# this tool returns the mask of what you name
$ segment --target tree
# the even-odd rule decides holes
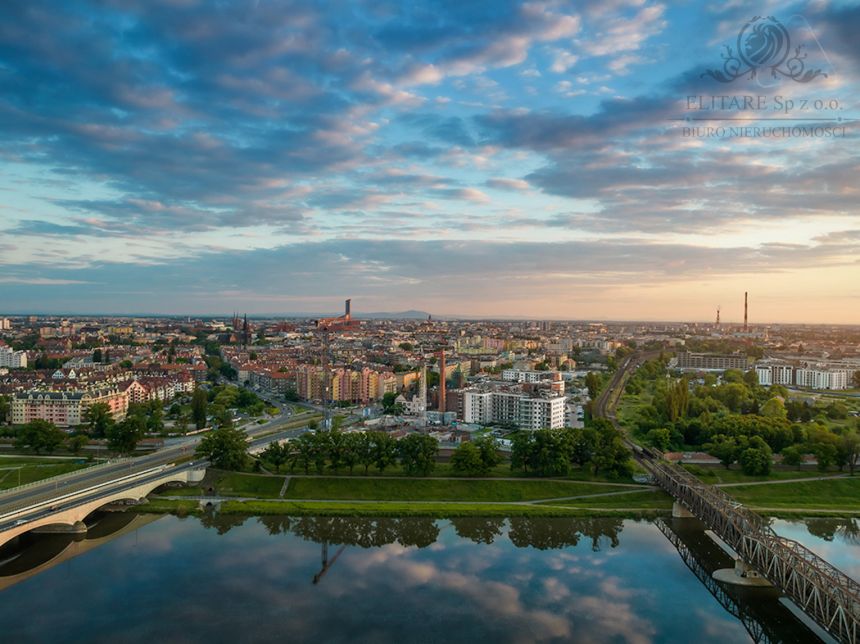
[[[162,403],[158,400],[153,400],[148,403],[146,421],[146,431],[150,433],[157,434],[162,432],[164,428],[163,415],[163,408]]]
[[[375,461],[375,450],[371,434],[364,432],[356,435],[358,436],[356,449],[358,456],[358,463],[364,466],[364,473],[367,475],[369,468]]]
[[[371,432],[371,442],[372,440],[374,464],[381,473],[384,472],[385,468],[395,463],[397,458],[397,441],[388,434],[383,432]]]
[[[741,453],[739,459],[743,473],[750,475],[766,475],[770,473],[772,458],[772,454],[769,447],[752,447],[748,448]]]
[[[98,348],[93,351],[92,358],[92,362],[97,364],[102,362],[102,353],[101,349]]]
[[[194,391],[191,404],[192,412],[192,416],[196,429],[201,429],[206,426],[208,401],[207,392],[198,386]]]
[[[787,411],[783,400],[777,397],[771,398],[761,406],[759,413],[761,416],[774,418],[787,419]]]
[[[9,397],[0,395],[0,426],[6,422],[11,407]]]
[[[671,441],[671,434],[669,430],[665,428],[657,428],[649,431],[646,435],[646,439],[651,445],[664,452],[669,449]]]
[[[848,468],[851,475],[854,475],[858,459],[860,459],[860,435],[855,431],[850,431],[843,434],[840,439],[838,449],[842,454],[843,459]]]
[[[84,420],[90,434],[96,438],[102,438],[106,436],[108,430],[114,423],[110,407],[107,403],[94,403],[87,408],[84,415]]]
[[[855,388],[860,388],[860,370],[858,370],[853,373],[852,379],[852,383]]]
[[[837,458],[837,448],[832,442],[818,442],[813,444],[811,450],[816,458],[818,469],[823,472],[827,470],[830,466],[834,464]]]
[[[511,470],[520,469],[527,473],[532,464],[531,460],[534,437],[532,432],[518,431],[510,437],[512,445],[511,448]]]
[[[88,437],[84,434],[79,433],[68,437],[66,442],[68,450],[76,456],[88,442]]]
[[[405,472],[410,475],[416,475],[427,476],[434,469],[438,450],[438,443],[432,436],[421,434],[410,434],[398,441],[398,453]]]
[[[803,451],[799,446],[793,445],[783,449],[781,453],[783,458],[782,459],[783,464],[789,466],[798,467],[802,464],[803,458]]]
[[[34,450],[37,454],[44,450],[51,453],[62,444],[65,438],[66,434],[53,423],[42,419],[36,419],[24,425],[19,431],[16,441],[16,445],[20,447],[28,447]]]
[[[729,469],[733,463],[737,460],[739,453],[739,445],[735,438],[721,434],[714,436],[714,442],[705,445],[707,453],[719,459],[726,469]]]
[[[364,434],[352,432],[343,436],[341,457],[343,464],[349,468],[350,476],[354,471],[354,467],[361,462],[361,453]]]
[[[106,433],[108,448],[115,452],[122,454],[129,454],[133,453],[138,443],[144,435],[146,427],[146,422],[144,418],[138,415],[129,415],[122,421],[109,426]]]
[[[246,435],[241,431],[231,427],[220,427],[205,435],[196,450],[197,455],[206,458],[218,469],[240,471],[247,465],[248,457],[248,441]]]
[[[588,390],[589,396],[592,400],[596,399],[602,384],[602,378],[597,372],[590,372],[586,375],[585,384]]]
[[[382,400],[382,404],[384,413],[389,414],[394,414],[395,401],[398,395],[396,392],[386,392],[383,396]]]
[[[499,453],[499,444],[493,436],[489,435],[485,435],[474,442],[480,451],[481,460],[486,472],[501,463],[502,459]]]
[[[469,476],[475,476],[486,473],[486,468],[481,458],[481,449],[470,441],[461,443],[455,450],[451,457],[451,463],[453,471],[461,474],[465,474]]]
[[[309,474],[309,469],[314,459],[315,445],[312,433],[306,433],[301,435],[295,443],[296,448],[293,454],[293,458],[291,468],[299,465],[303,468],[306,475]]]
[[[286,444],[282,444],[276,441],[274,441],[268,445],[261,455],[263,459],[274,465],[277,473],[279,474],[280,466],[286,463],[290,455],[290,451]]]

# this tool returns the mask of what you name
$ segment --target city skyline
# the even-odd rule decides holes
[[[343,298],[355,297],[358,312],[420,310],[439,317],[713,321],[719,305],[726,326],[742,322],[742,292],[750,291],[750,323],[860,323],[860,295],[856,279],[860,246],[855,180],[860,164],[852,121],[857,115],[860,8],[841,2],[765,3],[753,10],[737,2],[715,9],[645,1],[476,4],[341,2],[326,12],[311,2],[283,5],[238,1],[212,7],[192,1],[99,3],[82,0],[66,3],[11,3],[0,10],[0,295],[5,313],[217,315],[237,308],[252,315],[337,311]],[[823,72],[806,83],[769,74],[720,83],[707,73],[723,67],[722,53],[754,15],[778,17],[805,48],[807,68]],[[769,108],[806,100],[815,110],[770,112],[799,126],[837,117],[844,137],[708,137],[683,131],[699,118],[764,117],[765,111],[707,110],[709,97],[761,97]]]

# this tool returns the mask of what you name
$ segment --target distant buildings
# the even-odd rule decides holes
[[[15,351],[10,347],[4,345],[0,345],[0,367],[15,368],[26,368],[28,365],[27,353],[24,351]]]
[[[543,390],[533,394],[515,390],[492,389],[488,390],[468,389],[462,392],[463,422],[480,424],[499,423],[510,423],[522,429],[532,430],[564,427],[566,398],[550,390]]]
[[[86,408],[99,402],[107,404],[115,420],[120,420],[125,417],[128,407],[128,397],[125,392],[117,389],[104,389],[95,391],[33,391],[16,393],[11,402],[11,419],[13,424],[24,424],[39,419],[47,420],[62,428],[73,427],[84,423]]]
[[[838,390],[847,389],[852,386],[853,375],[856,369],[844,365],[821,363],[808,363],[798,365],[758,363],[755,368],[758,383],[763,386],[782,385],[824,390]]]
[[[746,355],[741,353],[727,354],[702,353],[686,352],[679,352],[677,359],[677,368],[683,370],[706,370],[723,371],[730,369],[737,369],[745,371],[748,367],[748,359]]]

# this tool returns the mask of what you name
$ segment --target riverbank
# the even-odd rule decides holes
[[[346,516],[424,516],[440,518],[458,516],[652,516],[669,513],[673,498],[656,487],[628,483],[512,478],[508,479],[418,478],[281,475],[261,475],[211,471],[200,486],[168,489],[152,497],[149,503],[132,508],[147,512],[197,513],[208,504],[217,505],[220,512],[239,514],[288,514]],[[841,477],[818,480],[785,481],[777,480],[729,487],[726,491],[750,508],[766,516],[860,516],[860,478]]]

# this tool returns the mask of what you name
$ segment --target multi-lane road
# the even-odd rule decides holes
[[[142,473],[162,465],[167,465],[193,457],[196,446],[202,439],[202,435],[193,435],[173,445],[166,446],[147,455],[110,462],[18,488],[14,488],[0,494],[0,516],[21,508],[40,503],[57,497],[86,489],[135,474]],[[280,440],[296,436],[307,429],[304,424],[279,432],[278,427],[295,424],[318,415],[313,412],[304,412],[290,416],[282,414],[262,424],[245,426],[244,430],[249,439],[249,448],[253,450],[275,440]]]

